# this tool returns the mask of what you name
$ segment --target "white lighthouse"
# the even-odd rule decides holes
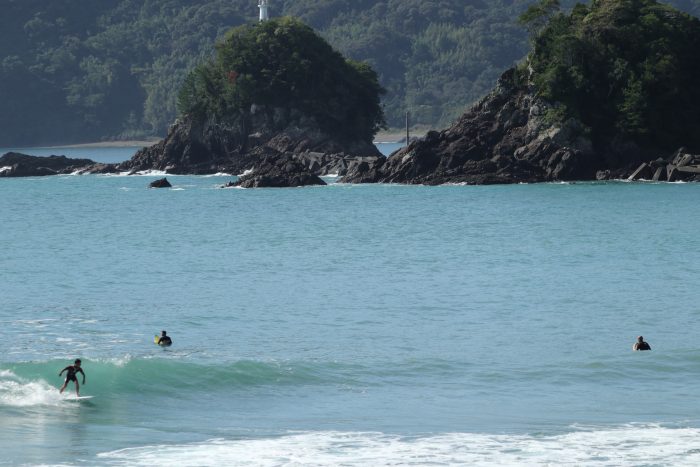
[[[259,0],[259,8],[260,10],[259,21],[267,21],[269,18],[269,0]]]

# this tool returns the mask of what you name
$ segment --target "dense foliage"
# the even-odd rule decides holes
[[[700,54],[700,20],[654,0],[593,0],[589,6],[578,4],[569,14],[555,11],[556,0],[542,0],[520,18],[531,25],[543,17],[549,18],[546,26],[533,32],[534,49],[529,58],[529,64],[533,71],[532,80],[541,95],[559,104],[551,117],[557,119],[576,117],[586,125],[597,143],[607,144],[618,134],[644,145],[671,150],[683,144],[700,151]]]
[[[368,65],[345,59],[309,27],[295,19],[288,17],[235,28],[226,34],[225,39],[218,44],[216,58],[195,68],[187,77],[179,95],[179,106],[182,113],[202,120],[214,117],[220,120],[249,120],[252,106],[272,112],[281,110],[290,116],[293,111],[314,120],[319,127],[330,134],[349,139],[361,139],[371,143],[374,134],[385,125],[380,99],[384,91],[379,84],[377,75]]]
[[[27,144],[162,135],[176,116],[176,92],[189,71],[213,55],[212,44],[232,27],[256,21],[258,0],[3,0],[0,18],[0,145]],[[521,59],[528,50],[526,31],[515,20],[534,0],[272,0],[272,16],[293,15],[310,25],[345,56],[368,64],[378,73],[380,84],[388,90],[382,101],[389,126],[401,127],[405,110],[411,110],[413,122],[424,126],[445,125],[491,88],[501,72]],[[669,0],[674,5],[694,15],[700,14],[700,0]],[[562,0],[562,8],[570,8],[575,0]]]

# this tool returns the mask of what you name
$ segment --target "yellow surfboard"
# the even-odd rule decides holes
[[[166,347],[172,345],[172,342],[164,343],[159,344],[160,335],[155,335],[154,338],[154,343],[161,346],[162,347]]]

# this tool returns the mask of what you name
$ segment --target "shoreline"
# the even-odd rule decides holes
[[[85,143],[57,145],[44,146],[49,149],[56,148],[91,148],[128,147],[149,147],[161,141],[161,137],[160,139],[140,140],[112,141],[108,141]]]
[[[152,139],[138,140],[108,141],[102,141],[79,143],[57,144],[53,144],[34,146],[11,147],[19,150],[27,148],[44,148],[49,149],[68,148],[72,149],[81,148],[103,148],[134,147],[141,148],[153,146],[164,138],[150,138]],[[405,131],[393,129],[377,133],[373,140],[373,144],[394,144],[405,143]],[[424,129],[411,129],[411,138],[424,136],[428,130]]]
[[[406,134],[405,130],[393,129],[388,130],[377,133],[373,139],[373,143],[388,144],[392,144],[405,143],[406,138]],[[418,129],[410,128],[410,139],[423,137],[430,130],[423,128]]]

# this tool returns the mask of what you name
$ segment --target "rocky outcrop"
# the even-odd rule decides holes
[[[634,171],[625,177],[626,174],[623,172],[616,174],[629,180],[668,181],[668,182],[683,181],[700,181],[700,155],[691,154],[684,148],[680,148],[668,159],[661,158],[641,163]],[[599,178],[603,179],[612,175],[608,173],[599,174]]]
[[[280,109],[264,109],[253,106],[250,115],[222,123],[213,121],[200,122],[187,118],[174,124],[165,139],[155,145],[141,150],[130,160],[115,166],[119,171],[132,172],[158,170],[174,174],[209,174],[220,173],[239,174],[258,167],[265,158],[276,157],[288,158],[292,156],[314,174],[320,175],[343,173],[348,166],[359,159],[377,159],[383,157],[371,142],[340,140],[322,132],[314,120],[297,113]]]
[[[94,161],[87,159],[75,159],[54,155],[47,157],[42,157],[32,156],[14,152],[9,152],[0,157],[0,177],[18,177],[43,176],[78,173],[83,169],[87,167],[97,165]]]
[[[350,156],[344,153],[334,154],[330,154],[315,152],[306,152],[298,154],[290,153],[285,153],[303,165],[308,171],[321,176],[333,175],[331,176],[342,176],[346,174],[348,170],[358,164],[365,163],[371,164],[384,159],[384,155],[356,156]]]
[[[150,189],[151,188],[171,188],[172,186],[168,180],[166,179],[168,178],[163,178],[154,181],[149,184]]]
[[[316,175],[311,172],[301,163],[289,155],[284,156],[270,156],[266,157],[255,166],[251,173],[244,175],[237,181],[226,185],[227,186],[236,186],[244,188],[258,188],[271,187],[275,188],[284,187],[296,187],[314,185],[326,185],[326,183]]]
[[[172,126],[167,137],[155,145],[141,150],[129,160],[118,164],[105,164],[86,159],[69,159],[62,156],[36,157],[10,153],[0,160],[0,176],[54,175],[64,173],[88,174],[121,173],[136,173],[154,170],[172,174],[210,174],[219,173],[240,174],[250,170],[259,175],[269,169],[273,158],[279,158],[284,164],[292,160],[307,172],[316,176],[333,175],[344,175],[349,168],[360,163],[373,163],[384,157],[373,144],[362,141],[342,141],[324,134],[312,121],[297,115],[286,127],[273,111],[271,120],[261,117],[252,121],[256,131],[246,136],[237,124],[207,123],[198,124],[191,120],[178,121]],[[271,177],[278,183],[285,179],[291,183],[312,184],[321,180],[288,174],[283,177]]]
[[[232,129],[222,125],[213,124],[209,125],[199,124],[191,120],[177,122],[171,127],[168,136],[155,145],[139,150],[131,159],[116,166],[119,171],[132,173],[155,170],[173,174],[211,174],[220,172],[237,173],[244,167],[253,163],[241,149],[238,138]]]
[[[527,183],[563,180],[594,180],[603,171],[612,169],[627,170],[651,155],[630,142],[618,142],[603,149],[595,148],[580,122],[571,119],[560,125],[549,124],[547,116],[551,105],[537,97],[531,87],[515,84],[515,70],[509,70],[501,76],[495,90],[462,116],[452,127],[440,132],[429,132],[425,138],[414,142],[385,159],[353,165],[340,181],[354,183],[369,183],[378,182],[434,185],[452,183],[476,184]]]

